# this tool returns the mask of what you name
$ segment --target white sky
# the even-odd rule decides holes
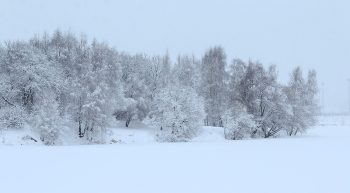
[[[336,112],[349,110],[349,99],[347,78],[350,78],[350,1],[324,0],[305,1],[293,0],[274,0],[248,1],[234,0],[230,1],[180,0],[148,0],[142,1],[126,0],[122,1],[102,0],[98,1],[84,0],[0,0],[0,41],[9,40],[28,40],[36,33],[42,34],[45,30],[51,34],[57,27],[63,30],[71,29],[78,35],[82,32],[86,33],[90,39],[94,37],[102,41],[106,41],[120,51],[126,51],[131,53],[144,52],[150,55],[157,54],[163,54],[168,50],[174,62],[179,53],[195,54],[199,59],[207,48],[214,45],[222,45],[225,49],[229,63],[233,58],[258,60],[266,66],[270,64],[276,64],[279,71],[280,81],[286,83],[293,68],[301,66],[306,77],[307,70],[314,68],[317,70],[319,83],[324,82],[324,103],[326,107]]]

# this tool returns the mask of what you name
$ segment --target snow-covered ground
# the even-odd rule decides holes
[[[6,133],[7,137],[12,136],[8,141],[8,145],[0,145],[0,192],[40,192],[51,193],[58,192],[62,193],[75,192],[134,192],[138,193],[147,192],[159,192],[163,193],[174,192],[180,193],[187,192],[213,192],[217,193],[226,192],[269,192],[298,193],[305,192],[350,193],[350,123],[348,117],[320,118],[320,125],[309,130],[308,134],[294,137],[232,141],[223,140],[223,132],[221,128],[205,127],[202,135],[189,142],[177,143],[159,143],[153,142],[153,133],[146,129],[140,123],[130,124],[131,128],[117,128],[112,130],[113,134],[108,137],[108,142],[117,141],[109,145],[81,145],[59,146],[43,146],[29,139],[26,144],[21,145],[17,143],[21,137],[16,138],[14,133]],[[70,137],[70,143],[74,142],[74,136]],[[21,135],[27,135],[24,130]]]

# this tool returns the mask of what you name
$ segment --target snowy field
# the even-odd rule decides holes
[[[350,117],[321,117],[319,125],[309,130],[308,134],[294,137],[232,141],[224,141],[221,128],[208,127],[204,128],[203,134],[190,142],[178,143],[158,143],[152,142],[152,136],[150,132],[144,129],[140,129],[141,125],[131,125],[131,129],[113,129],[113,135],[108,138],[118,142],[111,145],[93,145],[47,146],[37,145],[29,140],[27,145],[0,145],[0,193],[23,192],[49,193],[88,192],[102,193],[109,192],[133,192],[137,193],[148,192],[154,193],[159,192],[163,193],[174,192],[180,193],[211,192],[219,193],[224,192],[240,192],[317,193],[350,193]]]

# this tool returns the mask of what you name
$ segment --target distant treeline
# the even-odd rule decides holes
[[[163,55],[130,54],[116,50],[105,42],[100,42],[93,38],[90,44],[85,34],[77,35],[70,31],[64,32],[56,30],[52,35],[45,33],[35,36],[28,41],[7,41],[0,46],[0,129],[21,129],[24,123],[30,124],[41,136],[41,140],[50,145],[62,143],[61,137],[66,129],[63,125],[66,121],[75,121],[77,125],[77,132],[80,137],[91,143],[105,143],[105,136],[110,123],[116,120],[124,120],[127,127],[132,120],[141,120],[149,126],[167,132],[162,136],[157,136],[159,141],[173,141],[186,140],[199,134],[202,125],[225,127],[225,139],[237,139],[275,136],[277,133],[291,135],[305,132],[307,128],[315,123],[318,110],[316,98],[318,90],[315,70],[309,71],[305,79],[300,66],[292,71],[288,85],[283,85],[277,82],[278,75],[275,64],[265,68],[261,63],[251,61],[245,62],[239,59],[235,59],[227,63],[225,50],[220,46],[209,47],[200,59],[193,55],[179,55],[176,61],[171,61],[167,52]]]
[[[339,112],[337,113],[318,113],[318,116],[350,116],[350,112]]]

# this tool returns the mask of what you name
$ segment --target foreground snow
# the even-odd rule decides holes
[[[313,127],[307,135],[285,138],[244,140],[238,141],[224,141],[220,136],[221,130],[211,127],[205,128],[203,135],[190,142],[182,143],[160,143],[148,142],[147,133],[132,127],[130,131],[136,134],[130,137],[125,130],[119,134],[121,139],[135,139],[123,144],[116,143],[112,145],[58,146],[54,147],[38,146],[0,146],[0,192],[58,192],[62,193],[73,192],[175,192],[179,193],[188,192],[279,192],[304,193],[317,192],[334,192],[341,193],[350,192],[350,125]]]

